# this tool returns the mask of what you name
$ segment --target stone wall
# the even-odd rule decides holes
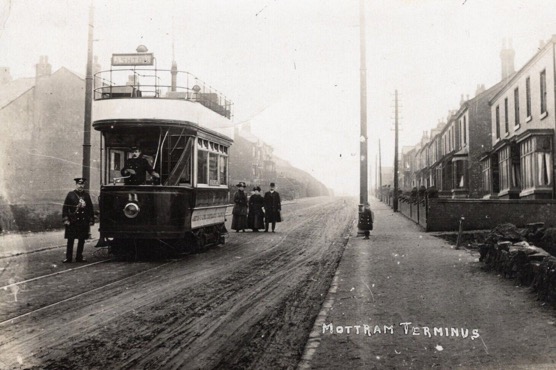
[[[537,222],[544,222],[546,227],[554,227],[556,223],[556,200],[483,200],[467,199],[463,200],[441,199],[430,199],[428,203],[428,213],[425,227],[427,231],[458,231],[459,221],[464,216],[463,226],[465,230],[480,230],[491,229],[500,224],[511,223],[518,227],[525,227],[528,223]]]

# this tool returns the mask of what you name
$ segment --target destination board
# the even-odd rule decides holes
[[[130,53],[128,54],[113,54],[111,62],[112,66],[124,66],[145,65],[154,65],[154,57],[153,53]]]

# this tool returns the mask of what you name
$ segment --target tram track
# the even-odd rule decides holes
[[[173,261],[145,270],[141,271],[137,273],[126,277],[92,289],[72,296],[41,307],[37,309],[5,320],[0,322],[0,327],[8,323],[13,324],[19,319],[26,317],[38,312],[54,307],[58,305],[83,296],[89,294],[93,293],[113,285],[124,282],[130,279],[160,268],[174,262]],[[72,271],[94,265],[92,264],[87,266],[83,266],[78,268],[62,271],[46,276],[40,277],[42,278],[51,277],[60,274]],[[21,284],[27,282],[39,280],[41,278],[35,278],[30,280],[18,283]],[[110,260],[100,261],[93,264],[95,264],[103,263]],[[4,287],[0,287],[1,288],[5,288],[9,286]]]
[[[276,329],[277,314],[298,315],[299,305],[306,306],[306,297],[298,301],[297,295],[309,285],[322,284],[319,277],[330,269],[336,257],[328,256],[338,239],[334,228],[346,222],[346,210],[328,220],[328,215],[337,213],[338,203],[324,200],[318,204],[308,203],[285,213],[285,222],[278,224],[276,233],[233,233],[226,246],[213,248],[146,269],[144,265],[104,262],[92,268],[73,271],[78,274],[88,270],[98,276],[112,274],[117,270],[127,270],[131,267],[140,267],[144,270],[76,294],[0,322],[5,337],[0,343],[0,353],[24,353],[23,358],[31,369],[34,364],[50,364],[50,368],[71,367],[87,363],[84,359],[94,355],[97,368],[111,362],[121,368],[148,366],[153,368],[178,367],[188,359],[206,365],[223,356],[243,361],[259,346],[269,346],[275,338],[283,339],[283,329]],[[29,358],[33,348],[43,348],[46,342],[48,348],[65,348],[71,343],[70,357],[39,351]],[[30,284],[58,279],[59,283],[73,279],[73,274],[60,274],[36,280]],[[90,352],[93,347],[107,353],[101,359]],[[262,334],[251,345],[247,338],[254,333]],[[10,363],[6,356],[0,355],[0,360]],[[287,303],[286,297],[290,297],[293,303]]]

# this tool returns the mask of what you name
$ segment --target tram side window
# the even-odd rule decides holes
[[[219,158],[219,173],[220,185],[226,185],[227,183],[227,157],[220,155]]]
[[[214,153],[210,152],[212,153],[209,153],[209,185],[219,185],[218,176],[218,154]]]
[[[202,150],[198,150],[197,182],[200,184],[208,184],[208,162],[209,152],[207,151]]]

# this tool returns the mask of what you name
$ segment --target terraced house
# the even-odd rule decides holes
[[[440,198],[481,198],[492,194],[486,189],[483,171],[486,167],[484,159],[489,157],[486,153],[490,153],[493,143],[491,137],[491,101],[510,80],[514,73],[514,52],[510,45],[504,44],[501,54],[502,80],[487,90],[484,85],[478,85],[474,98],[465,97],[462,95],[459,108],[449,112],[445,122],[441,121],[429,134],[425,133],[420,142],[411,150],[401,154],[404,165],[404,186],[410,182],[412,187],[436,187]]]
[[[556,34],[549,41],[540,45],[539,50],[523,67],[509,78],[498,92],[490,99],[491,119],[492,149],[482,158],[483,188],[486,197],[508,199],[554,199],[554,130],[556,122],[556,99],[555,95],[556,81]]]

